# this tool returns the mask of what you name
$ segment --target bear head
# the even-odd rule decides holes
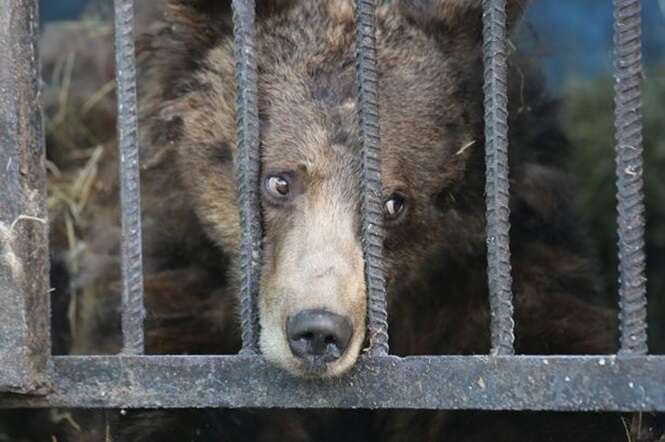
[[[262,274],[258,301],[261,351],[268,360],[296,375],[326,377],[342,374],[355,363],[366,341],[366,288],[360,233],[360,155],[353,5],[352,0],[304,1],[257,1],[256,35],[261,152],[261,203],[264,234]],[[483,244],[482,27],[481,0],[398,0],[381,4],[377,10],[377,42],[385,240],[385,262],[389,296],[416,273],[439,247],[455,250]],[[151,155],[167,155],[185,190],[189,204],[210,237],[233,259],[237,258],[240,236],[236,161],[234,51],[230,3],[210,0],[169,0],[163,29],[145,42],[149,55],[144,119]],[[507,22],[513,24],[526,2],[509,0]]]

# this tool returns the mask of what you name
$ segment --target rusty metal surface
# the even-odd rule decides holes
[[[37,43],[38,35],[38,18],[37,1],[16,0],[3,3],[0,9],[0,391],[31,393],[43,390],[46,383],[47,358],[50,352],[49,323],[48,246],[46,198],[46,176],[44,164],[44,139],[40,101],[40,75]]]
[[[260,167],[259,130],[255,36],[255,0],[232,0],[234,31],[235,71],[236,93],[236,137],[237,147],[236,170],[239,192],[241,239],[239,260],[241,273],[240,290],[240,305],[242,336],[242,352],[248,354],[256,353],[258,349],[258,322],[257,301],[260,279],[262,256],[262,231],[260,207]]]
[[[133,0],[114,0],[115,22],[115,30],[114,34],[118,104],[118,139],[120,163],[122,240],[122,318],[123,352],[127,354],[142,354],[144,349],[143,321],[144,317],[141,213],[139,161],[135,53]]]
[[[664,357],[564,357],[518,356],[514,357],[460,356],[396,358],[391,356],[363,358],[348,376],[327,381],[298,379],[254,356],[109,356],[105,357],[55,357],[53,367],[54,393],[46,397],[0,396],[0,407],[144,407],[155,408],[188,407],[395,408],[516,410],[624,410],[665,411]]]
[[[514,353],[514,327],[512,297],[512,282],[510,256],[510,225],[508,165],[508,135],[506,13],[506,0],[483,0],[483,45],[484,71],[486,168],[486,199],[488,282],[491,312],[491,337],[492,355],[508,355]]]
[[[381,173],[381,157],[378,100],[378,79],[376,45],[376,0],[357,0],[355,8],[356,32],[356,52],[360,132],[362,141],[361,156],[362,167],[361,190],[362,245],[365,258],[365,270],[368,299],[368,331],[371,355],[386,355],[389,349],[386,292],[383,258],[383,243],[384,239],[383,220],[383,203]]]
[[[620,324],[620,353],[647,354],[647,305],[645,267],[644,234],[645,227],[644,208],[642,145],[641,97],[640,89],[642,77],[641,62],[641,31],[640,0],[614,0],[615,86],[615,100],[616,156],[619,268]]]

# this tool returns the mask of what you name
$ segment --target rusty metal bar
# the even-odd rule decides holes
[[[644,214],[641,102],[641,33],[640,0],[614,0],[615,86],[615,100],[616,156],[619,268],[620,324],[620,354],[647,354],[647,309],[644,240],[645,221]]]
[[[355,8],[356,32],[356,52],[360,131],[362,142],[361,154],[362,164],[361,189],[362,244],[365,257],[365,269],[368,298],[368,333],[370,345],[370,354],[378,356],[386,355],[389,350],[386,293],[383,258],[383,242],[384,238],[381,169],[381,157],[378,100],[378,79],[376,45],[376,0],[357,0]]]
[[[36,0],[15,0],[2,3],[0,12],[0,392],[37,393],[45,389],[47,382],[47,363],[50,352],[49,321],[50,311],[49,292],[48,235],[44,138],[40,100],[40,78],[38,47],[38,8]]]
[[[260,207],[260,172],[259,127],[257,91],[257,77],[255,35],[255,0],[232,0],[234,30],[236,99],[236,131],[238,155],[236,169],[239,191],[240,221],[241,231],[240,258],[241,281],[240,290],[240,302],[242,337],[242,353],[249,354],[258,352],[258,324],[257,299],[259,288],[262,257],[262,231]]]
[[[144,318],[141,210],[138,137],[136,74],[134,32],[134,15],[133,0],[114,0],[115,22],[115,51],[118,104],[118,131],[120,162],[122,225],[122,318],[123,354],[141,354],[144,350],[144,341],[143,322]]]
[[[499,410],[653,411],[665,411],[664,355],[625,358],[610,356],[518,356],[508,357],[474,356],[412,357],[402,359],[394,356],[362,358],[350,373],[344,377],[326,380],[309,380],[297,378],[255,356],[106,356],[70,357],[64,356],[53,359],[54,393],[42,398],[32,397],[0,396],[0,408],[14,407],[167,408],[202,407],[370,408],[471,409]]]
[[[512,297],[512,282],[510,256],[509,218],[508,139],[506,13],[506,0],[483,0],[483,42],[485,113],[487,237],[488,280],[491,314],[491,353],[495,355],[509,355],[514,353],[514,327]]]

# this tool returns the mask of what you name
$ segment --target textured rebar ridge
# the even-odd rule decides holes
[[[506,0],[483,0],[483,43],[485,112],[487,237],[488,280],[491,315],[491,354],[496,355],[509,355],[514,353],[514,327],[512,297],[512,283],[510,258],[509,217],[508,139],[506,14]]]
[[[238,153],[236,172],[239,190],[240,224],[241,229],[240,260],[241,279],[240,284],[240,306],[242,337],[242,353],[256,353],[258,346],[258,323],[257,300],[260,278],[262,255],[262,233],[259,192],[260,171],[259,128],[257,92],[257,76],[255,38],[255,0],[232,0],[234,31],[236,98],[236,137]]]
[[[647,309],[644,240],[643,165],[642,158],[641,86],[641,31],[640,0],[614,0],[615,86],[616,167],[617,181],[617,207],[619,270],[620,322],[620,353],[647,354]]]
[[[123,352],[127,354],[142,354],[144,349],[143,321],[144,317],[141,212],[138,140],[137,105],[133,0],[114,0],[115,20],[115,48],[118,115],[118,140],[120,159],[121,200],[122,224],[122,318]]]
[[[368,330],[370,346],[370,354],[375,356],[386,355],[389,349],[388,340],[386,289],[383,261],[383,241],[384,237],[381,171],[381,159],[379,127],[377,61],[376,50],[376,0],[357,0],[355,9],[357,74],[359,91],[359,117],[362,146],[361,152],[362,164],[361,190],[362,244],[365,257],[365,267],[368,298]]]

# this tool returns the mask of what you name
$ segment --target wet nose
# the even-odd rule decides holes
[[[290,348],[293,354],[298,358],[307,359],[317,362],[332,362],[340,358],[349,344],[353,331],[351,321],[346,317],[323,310],[304,310],[289,318],[287,322],[286,330]]]

